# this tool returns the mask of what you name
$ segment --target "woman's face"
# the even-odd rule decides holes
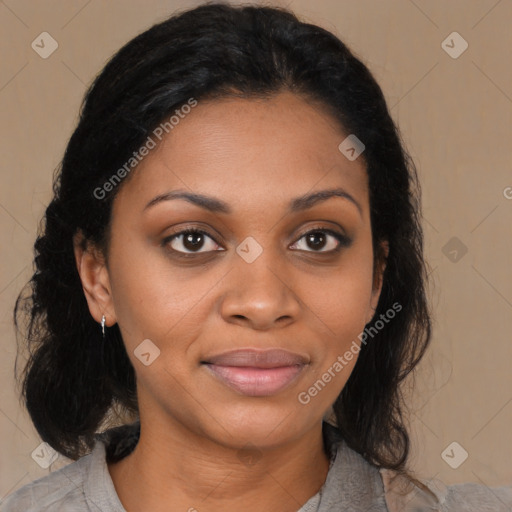
[[[231,446],[244,446],[248,440],[258,446],[277,446],[317,427],[345,384],[355,364],[356,357],[334,365],[356,342],[366,323],[371,320],[380,290],[374,283],[372,242],[367,177],[362,157],[349,161],[337,148],[348,134],[342,133],[334,120],[315,106],[290,93],[282,93],[269,100],[226,99],[199,103],[144,159],[122,187],[114,202],[108,265],[102,272],[105,296],[88,299],[94,316],[107,313],[107,326],[118,322],[126,348],[136,372],[141,421],[146,417],[162,425],[179,424],[191,433]],[[291,353],[289,358],[259,352],[277,348]],[[202,204],[172,195],[177,193],[202,196]],[[340,195],[314,196],[320,191],[335,191]],[[202,230],[204,234],[178,234],[189,229]],[[226,352],[243,349],[249,352],[221,356]]]

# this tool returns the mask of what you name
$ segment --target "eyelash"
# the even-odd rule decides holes
[[[321,233],[329,235],[335,238],[338,242],[338,246],[334,249],[326,251],[313,251],[315,250],[303,251],[315,254],[329,254],[338,253],[342,248],[346,248],[350,246],[352,242],[350,238],[338,232],[319,226],[308,230],[300,235],[292,245],[296,244],[306,236],[313,233]],[[188,228],[173,234],[165,238],[162,242],[162,246],[167,247],[174,239],[183,235],[194,234],[200,234],[206,236],[215,242],[215,244],[220,245],[211,234],[206,231],[196,228]],[[212,251],[194,252],[186,253],[170,248],[168,250],[179,257],[188,258],[211,252],[217,252],[216,250]]]

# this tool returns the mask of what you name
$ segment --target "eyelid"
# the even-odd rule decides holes
[[[221,238],[221,234],[217,230],[213,228],[208,225],[203,227],[202,223],[195,223],[189,225],[185,224],[181,224],[170,228],[170,233],[164,238],[163,242],[167,241],[173,238],[185,233],[194,232],[200,233],[206,235],[215,241],[218,245],[222,245],[217,241],[217,238]]]
[[[324,225],[319,224],[319,225],[308,226],[308,228],[302,231],[301,231],[299,235],[297,235],[297,240],[304,236],[304,235],[308,234],[312,232],[320,231],[339,236],[343,237],[348,238],[348,237],[345,233],[339,232],[331,228]]]

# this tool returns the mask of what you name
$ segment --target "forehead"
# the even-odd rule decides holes
[[[267,99],[251,99],[231,98],[201,102],[177,123],[142,161],[120,192],[120,199],[127,198],[132,205],[149,201],[154,196],[178,189],[221,197],[236,209],[257,209],[276,206],[292,197],[298,197],[314,190],[342,187],[357,198],[363,207],[368,208],[367,177],[363,157],[351,161],[337,148],[348,134],[343,132],[340,125],[320,105],[286,91]]]

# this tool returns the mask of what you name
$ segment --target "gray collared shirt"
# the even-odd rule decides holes
[[[318,493],[311,497],[297,512],[415,512],[425,511],[452,512],[512,512],[512,487],[489,488],[483,485],[470,483],[446,486],[436,481],[424,482],[425,487],[415,485],[412,481],[389,470],[380,470],[370,464],[344,443],[333,426],[324,423],[325,438],[330,455],[330,466],[325,483]],[[120,443],[118,438],[114,447],[109,432],[99,435],[91,453],[48,475],[25,485],[0,502],[0,512],[126,512],[117,494],[107,467],[107,447],[109,456],[116,453],[118,458],[133,450],[138,438],[135,431],[136,423],[123,431],[132,433]]]

